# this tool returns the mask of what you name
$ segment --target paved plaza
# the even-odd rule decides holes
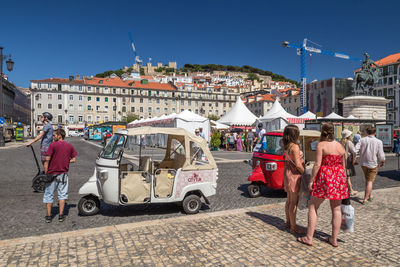
[[[319,212],[319,220],[313,246],[309,247],[296,242],[295,236],[287,232],[284,227],[284,204],[280,203],[225,211],[203,213],[196,215],[109,226],[47,235],[0,241],[0,266],[211,266],[221,265],[236,266],[248,265],[257,266],[398,266],[400,262],[400,235],[398,231],[400,219],[399,206],[400,196],[398,192],[400,188],[376,190],[374,201],[364,206],[355,201],[351,202],[355,208],[355,233],[339,233],[339,247],[335,248],[323,241],[330,232],[330,214],[328,201],[322,205]],[[300,225],[306,225],[306,210],[299,211],[298,220]]]
[[[78,161],[70,169],[70,193],[67,208],[67,220],[61,224],[55,218],[51,224],[44,223],[44,207],[41,194],[32,192],[31,181],[36,172],[32,152],[21,144],[12,144],[0,149],[0,165],[5,167],[1,170],[0,189],[0,205],[2,213],[0,220],[0,266],[130,266],[147,265],[151,266],[188,265],[314,265],[358,266],[362,264],[368,266],[395,266],[400,264],[398,243],[400,236],[395,230],[399,228],[399,203],[400,176],[397,170],[397,157],[389,156],[385,167],[381,169],[374,185],[376,189],[374,202],[363,207],[359,202],[362,192],[352,202],[356,210],[355,233],[340,233],[339,248],[334,248],[322,241],[330,231],[330,212],[326,202],[321,210],[314,247],[307,247],[295,241],[295,236],[285,231],[283,206],[286,196],[284,192],[264,189],[260,198],[249,198],[247,191],[247,178],[251,171],[250,166],[243,161],[251,158],[251,153],[219,151],[213,152],[219,168],[217,195],[210,198],[211,206],[204,205],[198,215],[185,215],[180,206],[173,204],[142,205],[126,207],[114,207],[103,203],[99,215],[88,217],[79,216],[76,206],[79,200],[78,189],[93,172],[96,157],[100,149],[97,145],[78,138],[68,138],[76,148],[78,153]],[[352,179],[355,189],[362,191],[364,185],[361,169],[357,166],[357,176]],[[306,210],[299,211],[299,224],[306,227]]]

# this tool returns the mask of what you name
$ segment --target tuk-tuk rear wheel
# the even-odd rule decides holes
[[[184,198],[182,205],[184,210],[186,214],[194,214],[198,213],[200,209],[202,204],[201,200],[199,196],[192,194],[194,195],[189,195]]]
[[[253,198],[259,197],[261,194],[261,188],[259,184],[253,183],[248,186],[248,192],[250,197]]]
[[[85,196],[81,198],[78,204],[78,208],[79,214],[81,214],[83,216],[91,216],[97,214],[100,208],[100,202],[98,198],[94,196],[90,195],[89,196]]]

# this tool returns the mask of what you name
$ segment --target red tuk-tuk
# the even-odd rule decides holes
[[[283,138],[283,130],[279,130],[266,133],[255,147],[252,159],[252,166],[253,170],[248,179],[251,183],[248,187],[248,192],[251,198],[257,197],[261,195],[261,186],[265,186],[269,188],[279,190],[283,189],[284,154],[282,136]],[[300,143],[300,147],[303,153],[306,164],[306,169],[310,172],[315,162],[316,146],[319,140],[320,132],[313,130],[301,130],[299,139]]]

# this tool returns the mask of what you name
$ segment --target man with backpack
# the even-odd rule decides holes
[[[70,144],[64,141],[65,135],[65,131],[59,127],[54,133],[54,142],[51,143],[47,151],[46,160],[44,164],[44,169],[45,173],[53,177],[53,181],[46,184],[43,201],[46,205],[46,214],[45,219],[47,223],[50,223],[52,219],[51,213],[54,195],[54,191],[57,189],[59,204],[59,221],[62,222],[65,220],[64,211],[65,203],[68,198],[68,172],[70,163],[75,163],[77,154],[73,146]]]

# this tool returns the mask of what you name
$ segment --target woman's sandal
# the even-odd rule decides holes
[[[312,243],[307,243],[304,239],[304,237],[298,237],[296,240],[299,242],[308,246],[312,246]]]
[[[330,240],[330,236],[324,240],[329,244],[334,247],[338,247],[338,246],[337,242],[336,244],[333,244]]]
[[[293,234],[306,234],[306,231],[305,231],[299,227],[298,226],[294,229],[289,229],[289,232]]]
[[[371,197],[367,200],[370,202],[372,202],[373,198],[374,197]]]

